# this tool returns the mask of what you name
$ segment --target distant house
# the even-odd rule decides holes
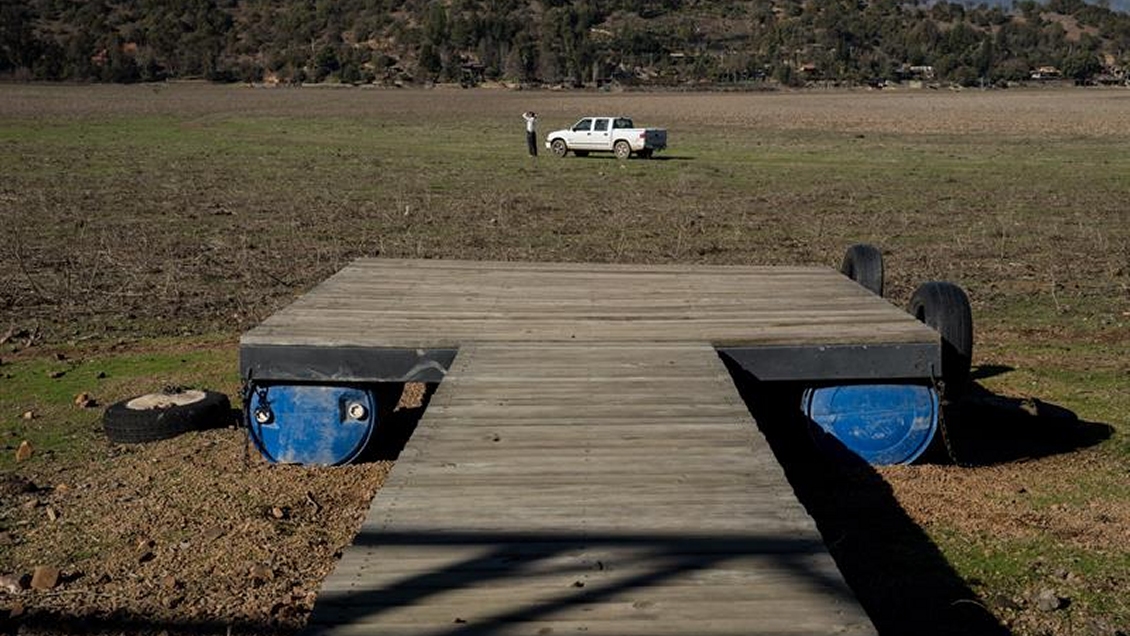
[[[910,75],[913,79],[932,80],[936,78],[936,72],[934,67],[930,65],[915,65],[909,67]]]
[[[936,71],[934,67],[930,65],[910,65],[904,63],[897,68],[895,72],[896,76],[899,80],[924,81],[931,81],[936,79]]]
[[[1030,76],[1032,80],[1050,80],[1061,79],[1062,75],[1061,71],[1057,67],[1051,66],[1040,66],[1035,69]]]

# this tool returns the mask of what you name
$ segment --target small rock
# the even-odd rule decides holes
[[[25,461],[31,458],[34,454],[34,450],[31,444],[27,440],[23,440],[20,444],[16,452],[16,461],[19,462]]]
[[[4,575],[0,577],[0,592],[5,592],[11,594],[17,593],[23,589],[21,577],[14,575]]]
[[[60,370],[47,373],[50,379],[58,379],[65,376],[66,372]]]
[[[60,569],[49,566],[37,566],[33,572],[30,587],[36,590],[43,591],[53,589],[58,584],[60,575]]]
[[[56,494],[65,495],[71,490],[69,485],[65,483],[60,483],[55,486],[54,490]]]
[[[223,536],[224,532],[221,528],[217,527],[212,527],[204,532],[201,539],[205,542],[211,542],[216,540]]]
[[[1050,589],[1043,589],[1035,598],[1036,606],[1040,611],[1049,612],[1057,610],[1062,606],[1062,601],[1054,591]]]
[[[276,506],[271,508],[271,515],[276,519],[281,520],[287,518],[287,512],[285,509]]]
[[[174,576],[170,575],[161,579],[161,586],[168,590],[173,590],[177,589],[181,584]]]
[[[155,542],[149,539],[142,539],[137,542],[136,549],[137,559],[139,563],[145,563],[153,560],[156,556],[154,552]]]
[[[273,570],[266,566],[259,564],[251,566],[249,571],[249,575],[252,581],[260,583],[273,580],[274,576]]]
[[[97,402],[89,393],[83,392],[75,396],[74,401],[75,405],[81,408],[93,408],[99,405]]]
[[[36,415],[33,410],[27,410],[21,415],[22,419],[27,420],[31,420],[35,419]]]

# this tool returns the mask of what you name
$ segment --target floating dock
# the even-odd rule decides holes
[[[688,634],[871,634],[876,631],[847,586],[734,387],[718,352],[729,356],[760,380],[816,383],[930,379],[939,368],[939,334],[833,270],[819,267],[721,267],[362,260],[347,267],[242,337],[241,368],[253,381],[294,383],[441,382],[419,425],[378,494],[358,536],[324,584],[309,624],[310,634]]]

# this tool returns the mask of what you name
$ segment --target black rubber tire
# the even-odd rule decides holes
[[[614,144],[614,153],[617,158],[621,160],[627,160],[631,155],[631,147],[629,143],[625,141],[619,141]]]
[[[187,404],[144,409],[137,409],[127,406],[132,400],[124,400],[108,407],[103,416],[103,427],[110,441],[118,443],[141,443],[171,438],[189,431],[223,426],[231,423],[232,415],[230,401],[225,394],[203,390],[203,397],[197,401]]]
[[[637,153],[640,158],[645,159],[651,159],[653,155],[653,149],[644,149]]]
[[[966,294],[962,288],[951,282],[925,282],[914,291],[908,306],[908,312],[922,322],[938,331],[942,338],[941,363],[941,394],[946,400],[953,401],[965,394],[971,386],[971,365],[973,345],[973,328],[970,304]]]
[[[568,147],[563,139],[554,139],[551,143],[550,151],[553,155],[559,158],[565,157],[568,151]]]
[[[856,244],[848,248],[843,259],[840,270],[843,274],[878,296],[882,297],[884,289],[884,268],[882,255],[879,249],[869,244]]]

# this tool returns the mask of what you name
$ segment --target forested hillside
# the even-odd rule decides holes
[[[1018,1],[1012,7],[871,0],[760,0],[741,2],[694,0],[449,0],[441,3],[418,0],[5,0],[0,6],[0,78],[126,82],[189,78],[229,81],[399,83],[504,81],[570,85],[619,84],[680,85],[695,83],[734,84],[766,81],[794,85],[815,82],[871,83],[912,79],[969,85],[1061,77],[1089,82],[1124,83],[1130,60],[1130,15],[1080,0]]]

